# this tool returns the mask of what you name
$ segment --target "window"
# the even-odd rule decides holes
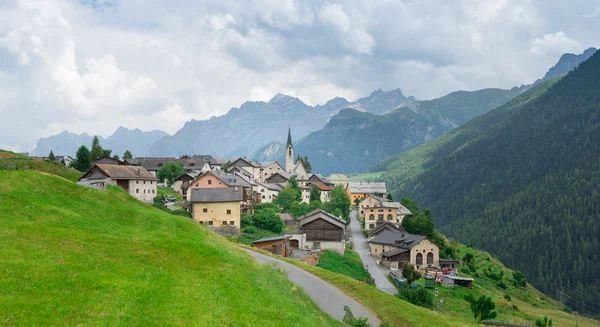
[[[197,187],[200,185],[197,183],[196,186]]]
[[[235,225],[235,222],[234,221],[230,221],[230,225],[233,226]]]
[[[229,209],[227,209],[226,213],[227,215],[231,215],[231,210]]]
[[[146,194],[146,190],[143,190],[143,193]]]
[[[144,179],[143,184],[146,184],[146,181]]]
[[[262,199],[265,199],[267,197],[264,195],[262,195]]]
[[[369,220],[374,220],[375,219],[373,214],[370,214],[369,216]]]
[[[136,193],[139,193],[139,189],[136,189]]]
[[[213,225],[213,221],[208,221],[208,225]]]
[[[393,216],[390,214],[388,214],[387,219],[388,221],[392,221],[393,220]]]
[[[208,211],[208,209],[207,208],[203,208],[203,213],[207,213]]]
[[[139,184],[139,181],[136,180],[136,184]]]
[[[369,227],[370,229],[374,228],[374,224],[370,224]]]
[[[384,220],[384,215],[382,214],[378,214],[378,220],[380,221]]]
[[[212,180],[209,179],[208,181],[208,185],[211,185],[212,184]]]
[[[227,225],[227,221],[222,221],[222,225]]]
[[[155,194],[155,190],[152,190],[152,193]]]
[[[198,221],[199,224],[203,224],[203,221]]]
[[[388,212],[391,212],[393,210],[389,209],[388,208]]]

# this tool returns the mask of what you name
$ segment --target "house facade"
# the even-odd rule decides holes
[[[258,182],[254,190],[258,194],[259,194],[261,199],[260,203],[270,203],[276,200],[279,193],[283,188],[280,184],[274,184],[264,183]]]
[[[375,207],[368,207],[364,209],[365,215],[364,213],[365,223],[365,230],[369,230],[376,227],[377,222],[382,222],[384,221],[396,223],[397,221],[397,209],[394,207],[380,206]]]
[[[316,249],[320,249],[321,251],[328,250],[343,254],[345,250],[345,236],[346,222],[323,210],[317,209],[297,219],[300,226],[299,232],[290,233],[290,243],[292,248],[297,248],[305,250]]]
[[[355,181],[350,181],[346,187],[346,191],[351,201],[351,204],[354,205],[357,199],[360,201],[369,196],[374,195],[382,197],[385,197],[387,193],[386,186],[384,182],[377,182]]]
[[[195,188],[190,190],[190,198],[192,219],[200,224],[216,227],[229,226],[235,227],[236,229],[240,229],[241,210],[240,203],[243,199],[243,189],[232,187],[221,187],[219,188]]]
[[[289,256],[291,251],[290,244],[289,239],[290,241],[290,235],[286,235],[282,236],[279,236],[267,238],[260,239],[252,243],[257,248],[265,250],[270,252],[276,256],[287,257]]]
[[[95,164],[92,168],[82,175],[79,181],[84,185],[91,185],[93,181],[97,181],[104,180],[103,185],[112,185],[120,187],[137,199],[143,202],[151,203],[156,196],[157,190],[158,179],[142,167],[135,166],[100,164]]]
[[[406,232],[402,230],[395,230],[386,228],[381,230],[379,234],[373,236],[369,241],[370,255],[381,258],[381,263],[386,266],[392,269],[399,269],[405,262],[415,266],[419,269],[432,266],[439,267],[439,246],[435,243],[424,236],[412,234]]]

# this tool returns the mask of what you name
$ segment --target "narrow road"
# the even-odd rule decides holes
[[[364,264],[368,266],[368,271],[375,280],[377,289],[392,295],[396,295],[397,291],[396,287],[390,282],[377,264],[375,258],[369,255],[369,247],[367,239],[364,236],[361,230],[357,211],[351,211],[351,221],[350,225],[352,232],[352,240],[354,244],[354,249],[359,255]]]
[[[290,280],[302,288],[321,309],[329,314],[341,322],[345,313],[343,309],[345,305],[349,306],[356,317],[367,317],[372,326],[379,326],[381,323],[380,319],[371,311],[360,303],[337,288],[308,272],[284,261],[249,250],[244,250],[249,254],[260,262],[264,263],[271,262],[276,262],[278,266],[287,272]]]

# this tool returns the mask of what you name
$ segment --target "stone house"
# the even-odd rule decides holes
[[[424,236],[412,234],[406,232],[402,230],[396,230],[385,228],[381,232],[370,239],[369,242],[370,254],[376,257],[380,257],[383,265],[393,269],[399,269],[405,262],[417,266],[418,270],[427,267],[439,267],[439,246],[435,243]]]
[[[382,197],[385,197],[387,192],[386,188],[386,184],[383,182],[377,182],[355,181],[350,181],[346,187],[346,191],[351,201],[351,205],[355,205],[356,198],[360,201],[369,196],[374,195]]]
[[[290,232],[290,244],[292,248],[298,248],[303,250],[320,249],[321,251],[328,250],[343,254],[345,250],[346,222],[343,220],[321,209],[317,209],[297,219],[300,227],[298,232]]]
[[[137,199],[143,202],[151,203],[156,196],[158,179],[142,167],[135,166],[100,164],[95,164],[92,168],[83,174],[79,180],[81,185],[91,185],[95,181],[104,180],[103,185],[114,185],[120,187]]]

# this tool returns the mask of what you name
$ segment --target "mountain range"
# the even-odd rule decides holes
[[[403,95],[400,89],[385,92],[380,89],[373,92],[367,97],[351,102],[343,98],[337,97],[328,101],[323,105],[313,107],[305,104],[300,99],[282,94],[278,94],[268,102],[246,102],[238,108],[233,108],[225,115],[200,121],[194,120],[185,123],[184,127],[172,136],[164,138],[154,144],[148,154],[155,156],[175,156],[185,154],[198,153],[229,157],[246,156],[265,144],[286,137],[288,126],[293,126],[295,137],[301,137],[321,128],[326,124],[330,117],[345,108],[354,108],[364,111],[381,113],[414,99]]]
[[[98,137],[101,145],[103,148],[112,150],[112,154],[122,156],[127,149],[135,156],[145,156],[152,145],[160,139],[169,135],[165,132],[158,130],[149,131],[147,132],[136,129],[131,130],[124,127],[120,126],[113,134],[106,139],[100,136]],[[41,138],[37,143],[36,147],[31,152],[31,156],[47,156],[52,150],[55,155],[67,155],[74,156],[78,148],[82,145],[91,148],[93,136],[86,133],[80,134],[71,133],[66,130],[60,133],[46,138]]]
[[[489,251],[511,267],[522,270],[534,286],[558,299],[562,299],[576,311],[596,314],[600,313],[600,272],[597,268],[600,245],[600,187],[600,91],[600,53],[596,53],[567,75],[542,82],[505,105],[473,120],[453,131],[431,142],[383,162],[370,170],[379,180],[385,180],[394,197],[407,196],[436,212],[435,223],[445,235]]]
[[[357,112],[350,110],[343,110],[337,115],[333,116],[323,128],[299,140],[295,146],[296,153],[302,156],[308,156],[314,171],[326,175],[333,173],[356,173],[363,172],[376,163],[430,141],[450,131],[474,118],[502,105],[533,86],[556,76],[564,75],[592,55],[596,49],[590,48],[580,55],[564,54],[555,66],[548,71],[545,76],[531,85],[513,88],[509,90],[499,89],[486,89],[475,91],[457,91],[436,99],[419,101],[413,100],[404,103],[390,113],[378,115]],[[271,142],[251,154],[252,158],[259,161],[284,160],[284,145],[279,142]]]

